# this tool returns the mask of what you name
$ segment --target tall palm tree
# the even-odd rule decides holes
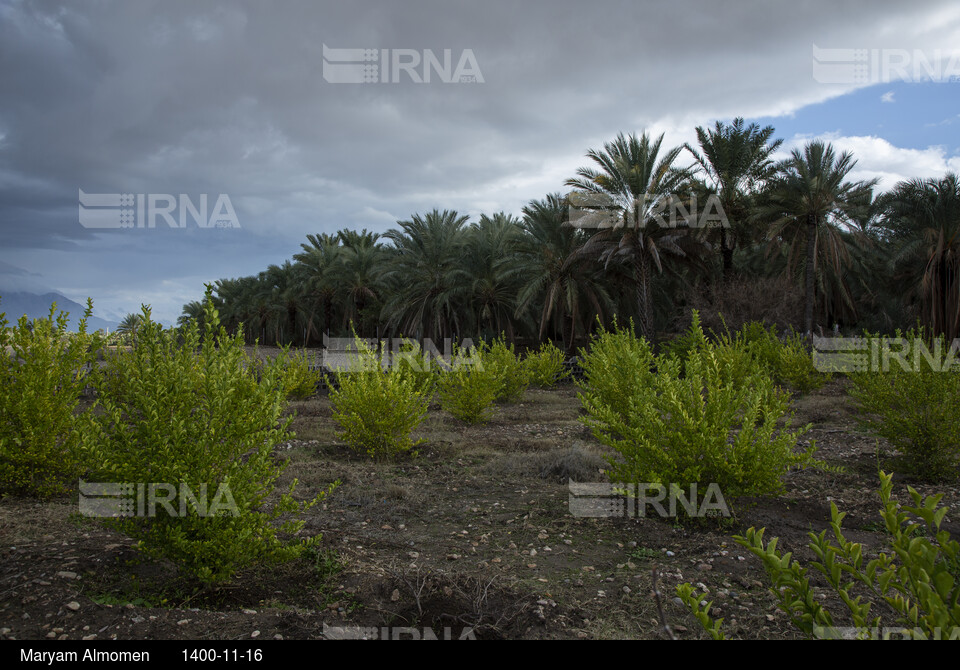
[[[182,310],[182,314],[178,317],[177,322],[178,327],[186,327],[192,322],[197,323],[199,330],[203,332],[205,307],[203,301],[191,301],[183,306]]]
[[[342,328],[348,328],[352,322],[360,336],[372,336],[371,328],[376,324],[376,316],[384,286],[382,279],[387,256],[383,247],[377,243],[380,236],[363,230],[359,233],[345,229],[337,233],[342,245],[338,266],[340,273],[338,284],[343,316]]]
[[[391,286],[382,311],[388,328],[404,336],[430,337],[437,341],[452,334],[452,330],[461,331],[464,324],[464,312],[457,300],[458,286],[465,282],[464,259],[468,216],[452,211],[435,209],[425,215],[415,214],[410,221],[398,221],[399,229],[392,229],[383,236],[393,243],[394,259],[384,273],[384,278]]]
[[[899,183],[883,200],[887,210],[886,225],[897,248],[891,262],[898,276],[909,278],[913,293],[921,304],[922,321],[936,334],[951,340],[960,336],[960,179],[952,172],[941,179],[913,180]]]
[[[842,277],[844,264],[849,257],[843,236],[844,226],[848,230],[855,230],[854,218],[872,203],[872,189],[878,180],[851,182],[846,179],[857,163],[848,151],[835,156],[833,146],[818,140],[807,144],[803,150],[795,149],[788,158],[779,165],[779,173],[770,184],[762,212],[772,220],[770,236],[774,244],[785,244],[788,248],[788,268],[793,269],[800,258],[804,261],[804,285],[805,297],[804,326],[807,337],[812,336],[814,307],[816,301],[815,280],[819,255],[827,263],[832,274]]]
[[[340,243],[340,236],[324,234],[317,235],[309,234],[307,244],[301,243],[302,251],[294,255],[294,260],[301,266],[306,300],[306,327],[305,340],[309,344],[315,329],[329,333],[336,323],[335,307],[342,288],[342,260],[343,248]]]
[[[617,222],[603,226],[591,236],[583,249],[583,253],[594,254],[608,266],[615,261],[629,264],[632,269],[640,334],[652,340],[654,332],[651,275],[653,271],[664,272],[664,257],[690,258],[689,242],[693,240],[686,232],[665,224],[660,217],[665,205],[676,198],[679,191],[683,190],[690,176],[689,170],[675,168],[674,164],[683,148],[675,147],[660,155],[663,135],[654,141],[646,134],[625,136],[621,133],[615,141],[605,144],[602,151],[590,150],[587,155],[599,166],[599,170],[587,167],[578,169],[578,177],[567,180],[566,184],[584,193],[609,198],[611,212],[617,216]]]
[[[144,322],[144,318],[142,314],[138,313],[128,313],[120,322],[117,327],[115,332],[122,336],[125,341],[135,341],[138,331]]]
[[[467,236],[461,301],[471,309],[474,315],[474,328],[479,336],[497,336],[504,332],[511,343],[515,338],[514,317],[518,292],[522,281],[523,266],[518,266],[517,250],[523,239],[523,231],[519,219],[499,211],[491,217],[483,214],[478,222],[470,225]]]
[[[723,276],[728,280],[732,273],[734,252],[739,243],[748,242],[757,237],[748,226],[752,198],[767,180],[775,174],[777,164],[770,157],[780,146],[784,140],[770,140],[775,130],[772,126],[761,127],[755,123],[746,126],[743,118],[737,117],[729,126],[717,121],[713,129],[696,128],[700,151],[695,150],[689,143],[683,146],[691,153],[718,197],[729,228],[722,226],[715,229],[721,255]]]

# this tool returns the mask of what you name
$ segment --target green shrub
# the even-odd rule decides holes
[[[524,359],[523,364],[527,372],[530,385],[541,388],[551,388],[570,374],[565,365],[565,360],[563,352],[549,341],[541,345],[540,350],[528,354]]]
[[[503,377],[486,364],[486,360],[475,348],[470,359],[456,354],[450,370],[441,374],[438,384],[440,407],[459,419],[468,423],[481,423],[490,419],[494,411],[494,403],[502,394],[501,387],[503,383]]]
[[[427,412],[430,398],[415,378],[400,365],[383,366],[377,354],[362,341],[357,339],[356,363],[351,363],[350,371],[337,369],[334,373],[337,388],[330,391],[330,399],[333,406],[333,417],[341,429],[339,435],[352,449],[378,459],[390,458],[410,450],[422,441],[414,441],[410,434],[421,423]]]
[[[314,395],[322,378],[322,369],[312,369],[310,358],[304,350],[291,354],[288,348],[282,348],[280,355],[284,372],[283,379],[287,397],[291,398],[304,399]]]
[[[813,464],[812,453],[793,453],[798,437],[810,427],[790,431],[788,394],[775,386],[769,376],[741,350],[708,342],[695,319],[692,335],[698,342],[682,361],[673,355],[653,357],[646,342],[625,331],[602,333],[582,359],[586,375],[578,395],[587,415],[581,418],[600,442],[616,450],[621,457],[610,459],[610,477],[613,482],[674,484],[685,491],[697,483],[699,492],[716,483],[725,498],[776,493],[782,488],[781,478],[791,466]]]
[[[517,357],[512,345],[506,345],[502,337],[487,344],[482,344],[479,348],[480,359],[484,368],[499,379],[499,390],[496,400],[513,403],[522,400],[524,393],[529,385],[529,374],[528,369]]]
[[[87,460],[80,435],[91,417],[77,412],[81,394],[90,381],[88,370],[95,366],[102,339],[99,335],[86,333],[86,323],[92,311],[92,303],[88,300],[86,312],[80,321],[78,333],[67,332],[67,315],[62,312],[55,316],[55,305],[51,306],[48,318],[35,319],[31,324],[24,315],[15,327],[9,329],[5,314],[0,313],[0,492],[50,497],[74,488]]]
[[[954,480],[960,471],[960,365],[955,353],[952,363],[943,339],[930,341],[924,333],[912,331],[901,338],[904,344],[909,344],[909,355],[905,356],[906,370],[898,361],[887,359],[888,366],[883,364],[883,343],[867,337],[869,350],[879,352],[880,360],[876,361],[877,371],[868,370],[848,373],[853,384],[850,393],[859,407],[861,425],[886,439],[902,454],[898,467],[928,481]],[[933,353],[939,351],[942,357],[940,363],[931,365],[923,353],[924,349]],[[896,353],[899,348],[889,344],[888,349]]]
[[[614,324],[614,331],[600,331],[591,341],[588,353],[581,348],[580,355],[580,364],[583,370],[583,380],[576,383],[583,390],[589,390],[591,402],[608,408],[619,416],[628,416],[631,410],[630,399],[641,388],[650,386],[655,378],[655,357],[647,341],[634,335],[631,329],[622,328]]]
[[[732,335],[725,335],[719,339],[724,344],[743,349],[772,376],[776,383],[787,386],[798,391],[802,394],[807,394],[820,387],[830,379],[831,375],[818,371],[801,335],[794,333],[789,333],[782,342],[774,326],[768,328],[759,322],[750,322],[743,325],[740,330]]]
[[[896,630],[897,637],[959,639],[960,632],[960,544],[940,527],[948,508],[937,507],[943,495],[923,497],[912,488],[907,487],[914,504],[899,511],[899,505],[891,499],[892,476],[880,472],[881,512],[889,537],[891,551],[865,562],[862,545],[845,539],[841,525],[845,515],[831,502],[831,534],[810,532],[810,547],[820,560],[811,564],[821,574],[849,611],[858,637],[875,636],[884,618],[870,615],[874,604],[902,628]],[[794,625],[808,637],[828,638],[840,636],[833,615],[817,600],[806,569],[795,560],[777,550],[777,537],[764,544],[764,530],[749,528],[745,536],[735,536],[735,541],[761,559],[772,583],[771,591],[776,598],[780,609],[789,615]],[[678,586],[678,594],[692,608],[697,601],[689,584]],[[715,623],[701,610],[696,617],[710,630],[719,633],[719,622]]]
[[[105,481],[135,484],[138,488],[138,514],[109,522],[138,541],[141,549],[150,556],[169,558],[203,582],[229,581],[238,570],[257,561],[279,561],[294,558],[315,540],[282,540],[281,535],[296,535],[304,522],[290,519],[277,526],[273,523],[286,513],[301,513],[324,497],[325,491],[306,503],[293,500],[295,480],[268,512],[265,506],[285,465],[274,460],[273,447],[292,436],[288,429],[292,417],[281,418],[285,405],[285,370],[280,357],[264,365],[258,375],[246,354],[241,336],[230,337],[220,323],[208,290],[202,342],[196,323],[189,324],[180,343],[176,331],[151,321],[149,308],[143,307],[144,321],[138,330],[137,345],[132,351],[120,351],[107,362],[110,382],[99,387],[102,411],[87,438],[101,465],[97,475]],[[160,484],[163,497],[173,491],[178,498],[169,508],[158,504],[151,511],[149,486]]]
[[[430,401],[436,391],[438,376],[442,369],[440,364],[433,361],[424,353],[417,341],[406,340],[401,344],[400,351],[393,355],[392,364],[397,367],[401,377],[411,381],[415,389]]]

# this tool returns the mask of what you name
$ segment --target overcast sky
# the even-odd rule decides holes
[[[739,116],[776,127],[788,150],[818,136],[856,154],[857,178],[880,177],[882,190],[902,179],[960,173],[960,6],[955,0],[843,2],[569,2],[565,0],[506,2],[321,1],[83,0],[56,2],[0,0],[0,291],[53,289],[80,303],[91,295],[98,315],[115,320],[149,302],[160,321],[173,322],[186,302],[202,297],[204,282],[256,273],[299,252],[306,235],[354,227],[383,232],[415,213],[453,208],[472,217],[501,210],[518,215],[526,202],[564,189],[563,182],[588,162],[584,154],[623,132],[666,133],[665,147],[695,140],[694,127]],[[174,228],[155,216],[155,227],[93,228],[80,223],[79,193],[102,194],[174,195],[172,218],[186,211],[186,228]],[[180,193],[196,208],[207,193],[208,216],[240,227],[197,227]],[[365,65],[377,65],[371,83],[343,83]],[[120,207],[104,200],[93,211],[111,218]],[[358,55],[330,50],[324,62],[324,48],[377,50]],[[211,211],[222,193],[228,206]],[[147,218],[133,205],[134,222]],[[813,53],[817,49],[862,50]],[[423,65],[433,55],[440,66]]]

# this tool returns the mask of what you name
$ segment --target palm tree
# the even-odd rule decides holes
[[[913,180],[899,183],[883,200],[886,210],[886,225],[896,246],[896,252],[891,262],[898,276],[910,279],[914,295],[920,303],[923,322],[937,335],[942,335],[951,341],[960,335],[960,181],[956,174],[948,174],[942,179]]]
[[[747,226],[752,197],[766,181],[775,174],[776,164],[770,157],[782,144],[783,140],[769,141],[775,130],[772,126],[761,127],[755,123],[745,127],[743,118],[737,117],[730,126],[717,121],[713,129],[696,128],[700,153],[688,144],[683,145],[692,155],[712,186],[718,198],[729,227],[723,226],[711,230],[717,230],[722,261],[723,278],[729,279],[732,273],[734,252],[740,241],[746,242],[756,237]]]
[[[182,310],[182,314],[177,318],[177,327],[186,327],[192,322],[197,323],[199,330],[203,332],[205,307],[203,301],[192,301],[183,306]]]
[[[343,248],[337,235],[322,234],[318,235],[307,235],[309,244],[301,244],[303,251],[294,255],[294,259],[298,265],[302,266],[303,288],[307,303],[306,310],[306,326],[305,341],[309,343],[317,323],[317,316],[321,317],[319,331],[328,333],[336,322],[334,311],[337,299],[341,292],[342,266]]]
[[[613,303],[595,260],[579,253],[588,236],[587,231],[568,225],[569,204],[560,194],[548,194],[544,200],[534,200],[524,207],[522,226],[525,234],[517,250],[518,256],[513,271],[523,280],[519,289],[515,317],[520,318],[534,306],[538,306],[539,339],[542,340],[551,324],[558,328],[566,353],[572,353],[578,333],[583,333],[598,316],[605,324],[608,315],[614,311]]]
[[[587,154],[601,169],[581,168],[577,171],[578,176],[565,182],[582,193],[609,198],[609,210],[617,216],[617,223],[602,226],[584,246],[583,253],[594,254],[607,266],[614,261],[628,263],[632,269],[640,334],[652,341],[654,333],[651,276],[652,270],[663,273],[665,256],[687,259],[691,258],[688,246],[692,239],[687,233],[665,224],[660,215],[689,179],[690,172],[672,167],[683,147],[675,147],[660,157],[663,135],[654,141],[645,133],[639,138],[634,135],[625,136],[621,133],[614,142],[605,144],[603,151],[590,150]]]
[[[142,314],[136,313],[129,313],[121,320],[115,332],[121,335],[124,341],[136,341],[137,332],[144,322],[144,318]]]
[[[482,215],[478,223],[471,224],[467,234],[465,261],[461,278],[462,295],[457,300],[470,307],[474,315],[474,326],[479,336],[497,336],[504,332],[511,343],[516,339],[513,316],[516,309],[517,296],[522,280],[523,267],[518,267],[517,250],[523,239],[523,231],[519,220],[501,211],[490,217]]]
[[[390,287],[383,311],[387,327],[401,335],[419,337],[432,337],[435,341],[451,334],[451,330],[461,331],[464,324],[464,311],[456,300],[458,284],[465,282],[464,261],[467,216],[452,211],[435,209],[423,216],[415,214],[411,220],[398,222],[400,229],[389,230],[384,236],[393,243],[395,256],[383,275]]]
[[[339,293],[343,315],[343,327],[347,328],[352,322],[360,336],[371,336],[369,328],[376,323],[376,316],[384,285],[382,279],[386,257],[385,249],[377,243],[380,236],[363,230],[359,233],[345,229],[338,232],[338,237],[343,246],[339,258]]]
[[[855,230],[854,219],[872,202],[872,188],[878,180],[855,182],[845,181],[857,163],[848,151],[836,156],[832,146],[821,141],[807,143],[802,152],[795,148],[790,157],[779,165],[780,173],[772,180],[761,212],[772,219],[771,244],[785,244],[788,249],[788,269],[793,271],[799,258],[803,257],[805,298],[804,329],[809,338],[813,331],[813,316],[816,299],[815,289],[818,257],[822,256],[832,275],[842,277],[843,267],[849,256],[842,233],[844,224],[850,230]]]

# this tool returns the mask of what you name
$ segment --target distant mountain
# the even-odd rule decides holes
[[[7,321],[12,325],[24,314],[31,319],[48,317],[51,304],[56,303],[57,312],[63,311],[69,313],[68,324],[69,330],[76,331],[80,320],[85,312],[86,307],[69,299],[62,295],[54,292],[50,292],[43,294],[24,292],[13,292],[9,293],[0,293],[0,313],[5,313]],[[87,321],[87,331],[91,332],[102,329],[113,332],[117,327],[119,323],[92,316]]]

